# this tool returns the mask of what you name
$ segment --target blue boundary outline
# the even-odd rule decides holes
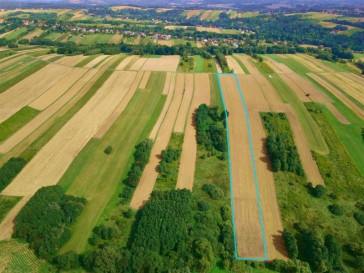
[[[235,253],[235,258],[238,260],[246,260],[263,261],[267,261],[268,257],[266,241],[263,220],[260,199],[258,183],[256,172],[255,162],[252,141],[248,112],[244,98],[237,77],[235,73],[216,73],[219,89],[223,104],[224,108],[226,124],[226,131],[228,146],[228,152],[229,174],[230,188],[231,202],[232,212],[233,226]],[[233,75],[239,91],[245,114],[248,132],[250,151],[253,169],[254,179],[256,191],[258,207],[260,222],[262,233],[263,242],[264,250],[265,257],[238,257],[237,249],[236,232],[235,219],[234,208],[233,191],[231,169],[230,145],[229,138],[229,129],[227,111],[225,103],[221,85],[219,75]]]

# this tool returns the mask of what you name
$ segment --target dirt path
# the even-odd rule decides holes
[[[209,104],[210,100],[210,83],[208,74],[195,74],[195,89],[193,98],[191,106],[187,116],[188,118],[183,144],[178,176],[176,188],[179,189],[185,188],[192,191],[194,181],[195,165],[197,150],[197,144],[195,122],[194,117],[199,105],[204,104]]]
[[[260,74],[259,70],[256,68],[250,59],[247,55],[243,55],[235,54],[235,55],[243,64],[246,67],[250,74]]]
[[[0,123],[9,118],[19,110],[28,104],[41,95],[47,90],[72,72],[72,67],[62,66],[54,64],[50,64],[15,85],[4,92],[0,94]]]
[[[144,170],[141,178],[131,200],[130,207],[134,209],[138,209],[142,207],[149,198],[150,195],[153,190],[155,182],[158,176],[158,172],[157,168],[159,164],[160,160],[161,152],[167,148],[173,129],[173,126],[175,121],[182,101],[184,85],[184,74],[177,74],[176,85],[174,92],[173,98],[167,113],[162,123],[160,128],[156,139],[152,149],[150,159]]]
[[[50,105],[66,92],[69,88],[83,76],[88,71],[87,69],[79,68],[74,68],[70,74],[63,80],[53,86],[40,96],[31,103],[28,105],[31,107],[41,111],[48,107]]]
[[[5,195],[18,196],[24,196],[27,198],[35,193],[40,187],[58,184],[59,180],[65,172],[76,156],[98,130],[120,102],[126,94],[127,86],[131,85],[136,73],[130,72],[115,72],[86,104],[81,110],[77,112],[47,144],[41,149],[2,193]],[[11,212],[5,219],[8,223],[12,223],[14,219],[14,212]],[[0,234],[4,234],[4,231],[0,229]]]
[[[226,56],[226,58],[229,68],[234,71],[235,74],[245,74],[245,73],[237,61],[231,56]]]
[[[167,96],[166,101],[159,117],[151,132],[149,136],[150,139],[155,140],[156,137],[162,123],[165,117],[171,103],[175,87],[176,79],[176,73],[174,73],[169,77],[169,81],[168,79],[168,75],[167,73],[166,82],[163,91],[163,95],[164,93],[166,89],[167,91]]]
[[[193,95],[194,90],[193,79],[193,74],[191,73],[189,74],[184,74],[185,76],[184,89],[184,94],[183,98],[178,114],[174,128],[174,132],[181,133],[183,133],[185,129],[186,121],[189,108],[190,108],[191,102]]]
[[[90,70],[81,78],[62,96],[49,107],[40,113],[33,119],[6,140],[0,144],[0,153],[6,153],[13,149],[13,148],[34,131],[46,121],[54,114],[60,109],[70,100],[94,77],[98,70]]]
[[[243,106],[235,80],[233,75],[220,75],[220,80],[224,99],[229,115],[228,119],[231,167],[231,177],[233,192],[235,227],[238,257],[259,257],[264,258],[265,256],[262,233],[262,229],[259,216],[258,203],[253,170],[245,112]]]

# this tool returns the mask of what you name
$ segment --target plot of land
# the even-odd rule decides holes
[[[201,12],[200,10],[189,10],[188,12],[187,10],[186,17],[188,19],[190,19],[192,17],[199,16]]]
[[[142,57],[138,59],[132,64],[132,66],[128,69],[131,70],[136,70],[136,71],[141,69],[144,64],[148,59],[143,57]]]
[[[86,68],[91,68],[95,66],[99,63],[103,61],[103,60],[109,56],[105,55],[100,55],[84,66]]]
[[[174,128],[174,132],[181,133],[183,133],[185,128],[186,120],[187,115],[191,104],[191,100],[193,96],[194,89],[193,80],[193,74],[185,74],[184,93],[183,99],[180,107],[176,121]]]
[[[145,62],[141,70],[160,71],[168,71],[175,72],[177,69],[180,57],[177,55],[173,55],[175,56],[163,56],[159,58],[148,58]]]
[[[122,59],[122,61],[116,68],[115,70],[123,70],[127,67],[129,63],[137,59],[139,57],[134,55],[133,55],[131,56],[126,57],[123,61]]]
[[[67,66],[74,66],[86,58],[87,58],[87,56],[79,55],[75,56],[66,56],[56,61],[55,63]]]
[[[245,55],[240,55],[236,54],[235,56],[240,60],[247,69],[248,70],[250,74],[260,74],[259,70],[257,69],[251,61],[249,57]]]
[[[210,100],[210,83],[208,74],[195,74],[195,87],[194,94],[190,109],[188,113],[187,120],[186,130],[185,132],[180,163],[176,188],[184,188],[188,189],[192,191],[194,179],[195,165],[197,150],[197,137],[195,123],[195,115],[198,108],[201,104],[209,104]]]
[[[74,158],[106,121],[116,107],[124,97],[136,74],[132,72],[115,72],[98,91],[76,115],[71,118],[68,122],[34,157],[26,166],[8,187],[4,189],[3,194],[14,196],[26,196],[19,203],[28,197],[31,197],[40,187],[57,184],[59,180],[72,162]],[[9,221],[9,218],[16,216],[11,212],[20,209],[18,204],[9,214],[4,221]],[[14,221],[13,217],[10,222]],[[12,235],[9,232],[8,236]]]
[[[233,75],[219,75],[224,100],[229,113],[228,124],[229,122],[229,135],[231,166],[231,177],[233,192],[234,212],[237,247],[238,256],[246,258],[251,257],[256,257],[264,258],[265,256],[263,239],[262,234],[262,227],[260,222],[257,195],[257,190],[255,186],[252,160],[250,152],[249,140],[246,117],[242,102],[240,97],[238,88]]]
[[[173,126],[175,122],[182,99],[183,95],[184,85],[184,74],[177,74],[176,85],[174,90],[173,98],[171,102],[165,117],[160,127],[152,149],[150,159],[144,170],[141,178],[135,191],[130,204],[130,208],[138,209],[143,206],[148,199],[150,195],[153,190],[155,182],[158,176],[157,168],[160,161],[160,157],[162,150],[166,149],[173,130]],[[173,92],[171,88],[169,92]]]
[[[151,71],[146,71],[144,74],[139,86],[140,89],[145,89],[148,82],[149,78],[151,74]]]
[[[35,73],[12,87],[5,92],[0,94],[0,122],[2,122],[11,116],[15,113],[20,109],[27,105],[59,81],[65,77],[72,71],[71,67],[57,65],[55,64],[49,64],[44,68]]]
[[[245,74],[245,73],[239,64],[234,58],[230,56],[226,56],[226,58],[229,68],[234,71],[235,74]]]

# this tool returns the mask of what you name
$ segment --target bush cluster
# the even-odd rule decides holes
[[[20,158],[10,158],[0,169],[0,193],[7,185],[11,184],[10,183],[23,168],[27,163],[26,159]]]

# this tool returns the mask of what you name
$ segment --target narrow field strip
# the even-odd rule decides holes
[[[195,86],[194,89],[195,89],[190,109],[187,116],[187,124],[183,142],[181,157],[176,188],[181,189],[185,188],[192,191],[194,182],[195,166],[197,151],[197,134],[195,124],[195,114],[198,108],[202,104],[210,104],[210,83],[208,74],[195,74],[195,78],[194,82]]]
[[[180,56],[178,55],[174,55],[170,56],[162,56],[159,58],[148,58],[145,62],[143,66],[142,65],[141,70],[160,71],[166,71],[173,72],[177,71],[178,63],[179,65]]]
[[[144,74],[139,86],[140,89],[145,89],[147,85],[149,78],[151,74],[151,71],[146,71]]]
[[[5,92],[0,94],[0,122],[2,122],[8,118],[16,112],[22,108],[27,105],[55,84],[60,80],[66,76],[72,71],[72,67],[61,66],[53,64],[49,64],[44,68],[38,71],[12,87]]]
[[[98,72],[95,70],[90,70],[71,87],[56,101],[53,104],[43,111],[36,117],[25,125],[10,137],[7,140],[0,144],[0,153],[6,153],[13,149],[17,145],[46,121],[78,93],[96,74]]]
[[[259,191],[256,173],[255,163],[247,109],[241,92],[237,78],[234,74],[217,74],[217,77],[225,111],[227,132],[229,161],[229,174],[232,199],[231,197],[232,206],[234,231],[235,251],[236,260],[267,260],[268,258],[266,242],[259,195]],[[227,116],[227,110],[230,116]]]
[[[87,58],[87,56],[79,55],[75,55],[77,56],[65,56],[62,58],[56,61],[55,63],[67,66],[74,66],[81,62],[83,60]]]
[[[189,74],[184,74],[185,77],[184,82],[184,94],[183,99],[181,104],[173,131],[179,133],[183,133],[185,129],[186,122],[187,116],[191,103],[194,91],[194,81],[193,74],[191,73]]]
[[[324,72],[323,69],[316,65],[311,61],[309,61],[305,58],[302,57],[302,55],[292,54],[291,55],[287,55],[290,57],[301,63],[309,69],[314,72]]]
[[[250,74],[260,74],[259,70],[256,68],[250,60],[250,58],[246,55],[240,55],[236,54],[235,56],[240,60],[247,69],[248,70]]]
[[[342,74],[354,81],[362,85],[364,85],[364,78],[363,76],[352,73],[345,72],[341,72],[341,74]]]
[[[147,58],[141,57],[135,61],[128,70],[137,71],[141,69],[144,64],[147,60]]]
[[[332,73],[333,73],[336,71],[322,63],[321,61],[313,57],[306,54],[300,54],[300,57],[307,60],[307,61],[312,63],[323,70],[324,71]]]
[[[162,123],[166,115],[171,103],[173,96],[175,88],[176,78],[176,73],[171,74],[173,73],[168,72],[166,78],[165,86],[164,86],[163,90],[162,95],[167,95],[166,101],[159,117],[151,132],[149,136],[150,139],[155,140],[156,137]]]
[[[98,64],[98,63],[102,61],[106,58],[110,56],[105,55],[101,55],[97,57],[85,65],[83,66],[86,68],[92,68]]]
[[[96,93],[67,123],[32,159],[12,182],[2,193],[6,195],[17,196],[25,196],[9,213],[4,222],[8,223],[8,227],[0,226],[0,230],[3,238],[10,238],[14,219],[18,211],[20,210],[19,203],[24,205],[23,200],[29,199],[40,187],[57,184],[72,162],[75,157],[82,149],[102,125],[124,96],[126,92],[119,86],[130,86],[136,73],[128,72],[120,72],[124,75],[113,74]]]
[[[8,68],[6,67],[13,65],[11,64],[17,63],[22,60],[26,58],[28,56],[24,55],[19,55],[17,56],[16,56],[0,63],[0,72],[3,72],[4,68]]]
[[[176,84],[172,100],[170,106],[158,132],[158,134],[152,149],[150,159],[144,170],[141,178],[136,188],[129,206],[134,209],[138,209],[142,207],[148,199],[153,190],[156,180],[158,176],[158,172],[157,168],[160,161],[160,157],[162,150],[166,149],[168,145],[171,135],[173,131],[173,126],[177,117],[178,111],[182,102],[184,95],[183,89],[184,85],[184,74],[177,74]]]
[[[241,67],[237,61],[231,56],[226,56],[226,58],[229,68],[234,71],[235,74],[245,74],[244,70]]]
[[[127,57],[117,66],[115,70],[125,70],[125,69],[129,64],[130,63],[137,59],[138,57],[139,56],[132,55]]]
[[[94,137],[99,139],[103,137],[110,128],[115,121],[117,119],[127,106],[134,95],[138,88],[138,86],[143,76],[143,72],[139,70],[127,93],[124,98],[120,103],[115,109],[114,111],[104,124],[95,135]]]
[[[364,109],[361,108],[354,102],[339,90],[328,82],[322,78],[320,76],[313,73],[308,73],[307,75],[316,81],[332,93],[339,99],[349,108],[364,120]]]
[[[69,75],[67,75],[65,79],[62,79],[60,83],[58,83],[53,86],[40,96],[28,105],[31,107],[38,110],[43,110],[53,103],[55,101],[61,96],[76,82],[84,75],[86,74],[87,70],[88,69],[78,68],[74,68]]]

